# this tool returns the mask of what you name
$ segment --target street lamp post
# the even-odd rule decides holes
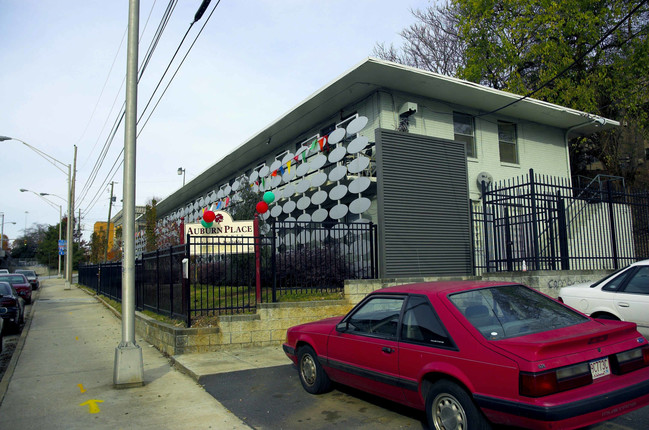
[[[177,173],[178,175],[182,175],[183,177],[183,188],[185,185],[185,175],[186,169],[179,167]]]
[[[66,282],[65,289],[71,289],[72,281],[72,254],[73,228],[74,200],[74,183],[75,179],[74,174],[76,170],[76,154],[77,148],[75,144],[74,149],[74,171],[70,164],[66,164],[21,140],[12,137],[4,136],[0,136],[0,142],[9,140],[13,140],[22,143],[45,159],[68,177],[68,217],[66,239]],[[63,169],[67,166],[67,172]]]
[[[56,209],[57,206],[59,210],[59,232],[58,243],[60,243],[61,239],[62,228],[61,223],[62,225],[62,209],[61,205],[57,205],[55,204],[48,199],[44,197],[50,195],[58,197],[62,199],[61,197],[51,194],[45,193],[37,193],[33,191],[25,189],[20,189],[21,192],[30,192],[36,195],[45,201],[51,206]],[[62,277],[61,276],[61,255],[57,247],[58,263],[58,278]],[[48,270],[49,272],[49,267]]]
[[[0,216],[2,219],[0,233],[0,253],[3,253],[4,249],[4,244],[3,246],[4,238],[4,230],[5,218],[4,213],[0,212]],[[5,222],[8,224],[16,224],[16,222]]]

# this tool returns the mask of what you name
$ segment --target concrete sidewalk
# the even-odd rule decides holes
[[[202,375],[290,364],[280,347],[185,355],[168,358],[137,336],[136,341],[143,351],[144,373],[144,387],[117,390],[113,386],[114,351],[121,340],[122,322],[93,297],[74,286],[66,291],[63,279],[48,279],[41,282],[41,289],[35,292],[33,304],[11,362],[0,384],[0,427],[11,429],[118,429],[141,428],[170,429],[181,428],[204,429],[246,429],[250,428],[207,393],[197,382]]]

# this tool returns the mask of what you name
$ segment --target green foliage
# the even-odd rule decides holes
[[[106,243],[106,235],[105,230],[101,229],[99,231],[93,232],[91,236],[90,251],[90,262],[94,264],[103,261],[105,253]]]
[[[146,203],[144,216],[145,218],[145,228],[146,246],[145,250],[148,252],[151,251],[155,251],[157,247],[156,218],[157,208],[156,209],[157,201],[154,197],[150,203]]]
[[[236,205],[232,206],[231,215],[234,220],[252,220],[257,212],[256,207],[257,203],[262,200],[262,193],[260,192],[255,193],[252,188],[244,184],[239,194],[241,200],[236,203]]]

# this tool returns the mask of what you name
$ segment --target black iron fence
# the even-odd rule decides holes
[[[296,296],[318,292],[336,292],[344,290],[344,279],[376,278],[378,265],[376,224],[368,223],[337,224],[292,222],[278,222],[261,227],[265,234],[256,236],[188,236],[186,244],[147,253],[136,261],[136,309],[151,311],[185,321],[189,327],[194,320],[215,315],[253,312],[258,303],[272,303],[289,294]],[[121,263],[106,263],[79,267],[79,282],[117,301],[121,301]],[[183,277],[183,259],[186,265],[186,273]]]
[[[627,192],[619,178],[609,177],[598,178],[583,187],[575,187],[570,180],[539,175],[530,170],[529,175],[484,187],[482,203],[472,206],[475,270],[477,274],[488,271],[554,270],[616,269],[640,259],[649,258],[649,193],[645,190],[638,192]]]

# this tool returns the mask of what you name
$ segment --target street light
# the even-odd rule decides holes
[[[70,289],[72,282],[72,250],[73,230],[74,198],[74,171],[70,164],[66,164],[23,141],[12,137],[4,136],[0,136],[0,142],[9,140],[13,140],[22,143],[45,159],[63,173],[67,174],[68,182],[68,216],[66,240],[67,240],[66,259],[66,284],[65,289]],[[76,171],[76,144],[74,147],[74,162]],[[63,169],[67,166],[67,172]]]
[[[177,173],[178,175],[182,175],[183,177],[183,188],[185,185],[185,175],[186,169],[179,167]]]
[[[20,189],[21,192],[30,192],[34,194],[45,201],[51,206],[56,209],[57,206],[59,210],[59,230],[58,245],[61,241],[61,235],[62,213],[62,209],[61,205],[57,205],[55,204],[48,199],[43,196],[46,195],[51,195],[47,193],[37,193],[33,191],[25,189]],[[58,278],[62,277],[61,276],[61,255],[57,248],[58,260]],[[63,200],[60,196],[59,198]]]
[[[3,245],[4,237],[4,230],[5,218],[4,213],[0,212],[0,215],[2,219],[0,233],[0,252],[0,256],[4,256],[4,249]],[[16,222],[5,222],[8,224],[16,224]]]

